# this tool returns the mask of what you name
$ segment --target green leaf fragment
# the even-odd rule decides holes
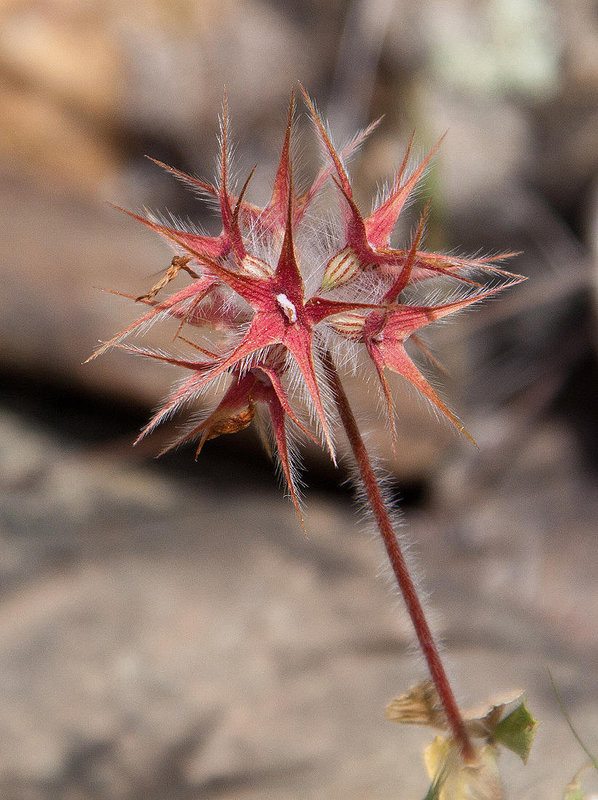
[[[524,701],[496,726],[493,732],[493,739],[506,747],[518,755],[527,764],[538,723],[530,713]]]

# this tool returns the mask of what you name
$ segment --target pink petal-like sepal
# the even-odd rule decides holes
[[[291,463],[286,426],[287,413],[280,399],[279,395],[272,386],[258,381],[255,386],[254,393],[256,400],[260,400],[268,405],[271,423],[282,470],[289,490],[289,494],[297,512],[301,526],[305,529],[299,497]]]
[[[215,278],[209,277],[195,281],[186,287],[160,303],[150,300],[146,302],[154,307],[99,347],[88,360],[92,360],[109,348],[115,345],[132,332],[141,326],[150,322],[160,314],[167,314],[180,319],[190,324],[194,324],[193,314],[196,307],[209,293],[217,282]],[[132,295],[123,295],[135,300]],[[191,306],[186,305],[191,300]]]
[[[383,310],[371,312],[365,320],[359,340],[364,343],[370,357],[375,364],[386,401],[392,430],[394,436],[394,416],[391,395],[384,373],[385,368],[399,374],[410,382],[468,438],[475,443],[462,424],[441,400],[417,368],[403,347],[406,340],[416,332],[437,320],[464,309],[471,304],[495,294],[504,287],[498,286],[453,302],[435,306],[389,305]]]
[[[118,206],[113,206],[162,236],[170,242],[179,242],[181,246],[200,254],[213,259],[225,257],[231,250],[229,233],[224,232],[215,237],[196,234],[174,228],[164,224],[153,221]]]
[[[403,183],[403,178],[413,141],[412,136],[400,170],[395,178],[388,198],[364,220],[365,237],[370,246],[374,248],[389,247],[391,235],[396,225],[400,214],[408,198],[423,175],[444,139],[443,135],[426,157]]]

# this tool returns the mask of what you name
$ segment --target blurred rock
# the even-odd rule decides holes
[[[2,32],[0,36],[0,73],[3,77],[3,88],[0,94],[0,158],[11,170],[29,173],[42,184],[50,178],[55,187],[80,194],[97,193],[99,188],[114,179],[119,166],[120,156],[110,134],[123,79],[121,58],[118,45],[106,27],[105,15],[85,13],[85,2],[78,8],[72,3],[30,3],[22,2],[0,9]]]
[[[263,109],[282,108],[299,75],[309,83],[314,73],[315,62],[308,58],[302,34],[282,12],[261,2],[202,1],[201,5],[185,0],[173,4],[148,0],[136,4],[134,14],[129,6],[114,2],[73,3],[66,0],[45,3],[23,2],[1,7],[0,70],[6,86],[0,100],[4,131],[0,138],[0,157],[15,170],[24,170],[77,192],[109,196],[109,186],[140,143],[155,140],[154,153],[167,146],[183,153],[190,164],[211,177],[214,159],[204,157],[206,134],[213,135],[224,86],[228,86],[231,102],[244,127],[263,123]]]
[[[584,467],[574,434],[561,422],[542,422],[539,413],[532,428],[528,418],[515,408],[509,413],[485,416],[485,438],[480,439],[481,451],[473,457],[464,452],[444,462],[436,474],[433,493],[438,511],[439,534],[461,555],[462,579],[482,593],[490,606],[496,600],[523,608],[531,604],[540,621],[559,629],[563,645],[569,649],[598,653],[598,635],[594,621],[598,614],[598,593],[594,578],[598,564],[587,548],[593,537],[598,513],[598,499],[590,466]]]
[[[353,513],[337,499],[310,497],[306,540],[289,505],[273,489],[216,484],[214,464],[199,465],[192,484],[59,440],[15,414],[0,414],[0,688],[0,791],[8,800],[172,798],[305,798],[422,797],[426,786],[420,750],[431,734],[384,722],[384,704],[423,675],[423,667],[412,657],[410,628],[400,605],[376,576],[382,557],[379,547],[355,526]],[[432,588],[455,677],[468,706],[504,689],[525,687],[530,707],[542,722],[528,767],[506,757],[502,764],[510,796],[531,800],[560,794],[582,757],[552,697],[544,666],[549,664],[578,729],[590,731],[597,725],[596,682],[590,667],[596,642],[582,637],[571,646],[574,621],[565,608],[593,614],[593,602],[582,590],[590,581],[594,534],[588,529],[568,539],[573,548],[545,551],[546,540],[529,550],[524,577],[541,576],[537,592],[520,591],[534,495],[523,506],[524,485],[518,499],[498,517],[491,515],[477,544],[466,546],[444,536],[448,520],[419,514],[410,520],[427,586]],[[585,558],[583,581],[575,590],[571,569]],[[536,455],[550,472],[550,459]]]
[[[133,270],[147,274],[159,269],[165,262],[164,251],[158,241],[139,228],[128,223],[122,214],[97,203],[72,200],[50,191],[43,194],[35,184],[6,177],[2,183],[2,202],[8,212],[2,217],[3,258],[10,267],[6,272],[0,291],[5,320],[1,336],[4,363],[25,371],[60,376],[62,380],[86,383],[90,382],[99,390],[155,401],[156,394],[165,390],[170,379],[164,374],[161,387],[154,377],[148,378],[131,363],[126,370],[100,362],[92,369],[82,363],[94,349],[103,331],[105,337],[130,317],[123,304],[99,291],[100,286],[134,288]]]
[[[114,182],[119,168],[117,154],[113,146],[80,120],[66,115],[44,96],[39,96],[31,92],[4,84],[0,90],[0,113],[5,124],[0,126],[0,149],[4,155],[2,159],[6,170],[7,163],[19,175],[25,174],[35,182],[30,189],[35,192],[38,186],[50,181],[54,188],[66,194],[85,195],[98,192],[98,188]]]
[[[44,4],[23,2],[3,11],[2,43],[0,52],[2,67],[11,76],[29,87],[32,92],[53,100],[66,116],[74,110],[81,114],[96,117],[100,120],[112,117],[117,106],[119,90],[123,80],[121,52],[113,35],[107,17],[108,5],[102,10],[97,3],[48,3]]]

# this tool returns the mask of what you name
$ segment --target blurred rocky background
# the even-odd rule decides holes
[[[346,476],[308,453],[307,540],[274,484],[271,467],[251,434],[209,443],[197,465],[188,451],[154,462],[157,440],[130,447],[149,410],[168,390],[172,372],[116,352],[83,366],[95,345],[131,321],[136,309],[99,288],[142,294],[171,260],[163,243],[106,204],[169,210],[211,228],[217,222],[195,198],[145,158],[146,154],[211,180],[215,173],[217,116],[226,84],[242,175],[259,161],[253,196],[263,200],[276,163],[290,90],[301,79],[330,120],[339,140],[381,113],[385,120],[352,167],[362,205],[399,163],[413,128],[422,154],[449,129],[423,193],[434,198],[429,246],[466,253],[522,250],[512,267],[531,278],[499,300],[429,334],[427,341],[451,374],[433,376],[481,446],[479,453],[455,438],[413,394],[401,395],[399,453],[388,453],[385,433],[376,435],[405,501],[406,536],[412,541],[464,705],[475,704],[502,689],[524,687],[541,726],[529,766],[502,758],[509,798],[557,798],[585,758],[566,726],[550,685],[548,666],[583,739],[598,751],[597,415],[596,304],[598,233],[598,7],[590,0],[335,0],[276,3],[263,0],[0,0],[0,167],[2,275],[0,282],[0,795],[7,800],[150,800],[294,798],[422,798],[427,790],[420,749],[430,734],[384,722],[384,704],[423,675],[405,615],[377,574],[383,555],[354,521],[350,493],[337,488]],[[303,118],[304,167],[315,172],[316,146]],[[404,242],[419,209],[415,206],[396,236]],[[355,398],[374,423],[371,395]]]

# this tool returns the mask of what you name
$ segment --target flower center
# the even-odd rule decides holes
[[[292,303],[284,293],[276,295],[276,300],[279,306],[285,315],[289,323],[295,323],[297,320],[297,313],[295,305]]]

